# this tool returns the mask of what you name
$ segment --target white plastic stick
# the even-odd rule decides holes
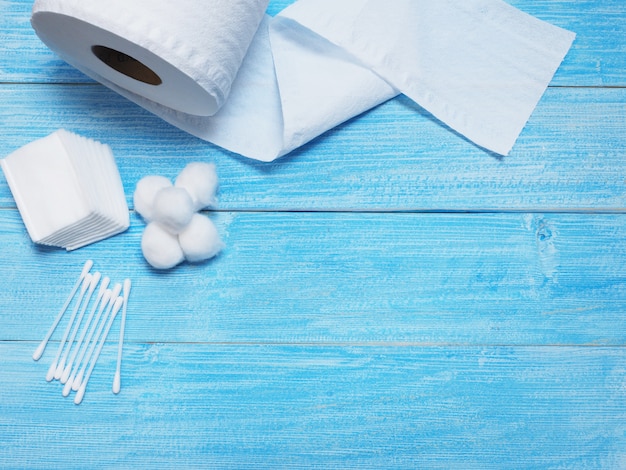
[[[62,318],[64,314],[79,288],[85,276],[90,270],[93,265],[93,260],[87,260],[84,265],[81,273],[72,290],[46,335],[32,355],[34,361],[39,360],[43,353],[49,340]]]
[[[79,389],[74,399],[74,403],[77,405],[81,403],[86,389],[86,386],[105,342],[113,322],[123,303],[123,297],[118,297],[115,302],[112,313],[109,318],[105,331],[101,337],[96,351],[84,378],[81,382]]]
[[[108,313],[112,308],[114,302],[110,302],[112,293],[112,289],[106,289],[101,299],[98,313],[93,321],[93,325],[85,341],[81,344],[80,352],[75,362],[73,363],[71,372],[68,381],[67,379],[63,391],[63,396],[68,396],[72,387],[81,363],[89,347],[92,338],[95,332],[98,328],[99,321],[108,304],[109,306]],[[76,391],[78,388],[77,384]]]
[[[91,281],[92,275],[88,273],[85,276],[81,285],[81,291],[77,302],[74,308],[68,324],[66,328],[62,339],[60,343],[55,357],[48,371],[46,378],[47,381],[51,381],[54,377],[56,372],[58,362],[64,347],[67,338],[70,332],[73,323],[86,291]]]
[[[110,281],[109,277],[105,276],[102,280],[97,296],[89,315],[88,316],[80,336],[76,343],[74,350],[65,368],[61,377],[61,383],[65,384],[70,376],[70,373],[73,367],[74,362],[79,352],[82,347],[83,341],[88,331],[95,313],[98,308],[107,289]]]
[[[110,314],[122,288],[122,285],[118,283],[115,286],[112,293],[107,310],[103,317],[97,332],[92,337],[91,344],[89,345],[89,349],[85,356],[83,364],[77,372],[72,384],[72,390],[78,391],[86,369],[92,356],[99,337]]]
[[[100,272],[95,272],[92,276],[86,297],[83,303],[72,329],[71,333],[67,342],[68,346],[65,350],[57,366],[54,378],[60,380],[62,376],[68,356],[72,349],[73,344],[80,327],[86,310],[91,300],[92,295],[101,277]]]
[[[117,365],[112,390],[114,394],[119,393],[121,388],[121,365],[124,336],[126,318],[128,299],[130,294],[131,284],[130,279],[125,279],[123,287],[124,299],[120,329],[119,337],[118,350]]]

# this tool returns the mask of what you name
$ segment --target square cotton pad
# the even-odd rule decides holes
[[[32,142],[12,153],[0,162],[3,171],[29,235],[35,243],[66,248],[73,250],[124,231],[129,227],[129,213],[119,172],[110,147],[98,142],[61,129],[46,137]]]

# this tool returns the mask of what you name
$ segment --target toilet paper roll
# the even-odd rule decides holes
[[[335,126],[403,92],[437,118],[478,145],[503,155],[509,152],[572,43],[574,34],[533,18],[499,0],[299,0],[273,18],[263,14],[269,0],[107,0],[36,0],[31,23],[41,39],[71,65],[183,130],[238,154],[268,162],[289,152]]]
[[[263,16],[269,0],[185,0],[169,1],[85,0],[36,1],[33,8],[32,24],[40,38],[65,60],[76,67],[153,101],[185,113],[204,116],[213,115],[222,106],[228,95],[233,81]]]

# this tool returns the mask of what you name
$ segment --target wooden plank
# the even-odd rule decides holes
[[[575,32],[577,37],[572,48],[554,78],[552,85],[559,86],[626,86],[626,55],[626,4],[619,0],[614,1],[580,0],[573,2],[565,0],[505,0],[510,4],[530,14],[555,25]]]
[[[569,29],[578,34],[576,43],[557,74],[552,84],[562,86],[625,86],[626,52],[626,6],[622,0],[604,0],[600,7],[597,1],[581,0],[574,2],[567,0],[510,0],[509,3],[526,12],[561,27]],[[0,82],[40,82],[53,83],[90,82],[90,80],[60,60],[40,42],[34,33],[29,23],[32,0],[0,1],[0,56],[4,63],[0,70]],[[273,16],[294,0],[271,0],[268,12]]]
[[[456,348],[168,344],[133,344],[128,347],[124,365],[124,380],[121,394],[115,397],[110,391],[115,354],[113,345],[107,345],[80,407],[61,396],[61,385],[44,381],[47,366],[30,360],[31,343],[0,342],[0,363],[4,380],[0,395],[0,466],[11,468],[279,468],[470,468],[491,469],[522,468],[622,468],[626,462],[625,348],[533,347],[464,347]]]
[[[174,178],[187,162],[196,160],[215,161],[220,175],[220,208],[227,210],[373,210],[524,211],[567,211],[622,212],[626,206],[624,186],[626,135],[626,89],[555,88],[549,90],[530,120],[509,157],[499,158],[474,146],[422,112],[406,98],[395,99],[337,128],[275,163],[265,164],[235,156],[176,129],[99,85],[85,86],[4,85],[0,87],[0,131],[4,137],[0,142],[0,155],[4,155],[61,127],[110,144],[117,158],[129,203],[137,180],[148,174],[158,174]],[[0,206],[15,207],[3,175],[0,179]]]
[[[626,78],[626,13],[623,1],[509,0],[514,6],[578,33],[577,40],[509,158],[500,159],[482,151],[440,125],[405,98],[398,98],[353,120],[274,164],[261,164],[234,156],[170,127],[67,66],[37,40],[28,22],[32,0],[0,1],[0,156],[62,127],[113,145],[130,204],[135,181],[149,173],[174,177],[187,161],[216,161],[220,175],[220,212],[210,214],[228,246],[217,259],[198,265],[185,265],[165,273],[148,269],[139,249],[143,224],[133,212],[129,232],[71,253],[35,246],[29,240],[3,177],[0,181],[0,329],[0,468],[482,468],[626,468],[626,227],[624,173]],[[121,395],[111,394],[118,328],[116,324],[80,407],[61,397],[61,386],[43,380],[61,334],[58,330],[40,363],[30,359],[87,258],[116,282],[130,276],[134,285],[127,324]],[[272,0],[269,11],[273,15],[293,0]]]
[[[0,294],[0,340],[39,340],[43,337],[87,259],[94,259],[95,268],[120,283],[127,276],[135,282],[126,336],[130,341],[149,342],[287,343],[486,344],[626,345],[625,317],[626,300],[626,215],[528,214],[445,214],[263,213],[220,213],[212,215],[227,247],[218,258],[200,265],[183,265],[169,272],[155,272],[144,262],[139,248],[143,223],[133,216],[131,231],[71,253],[32,246],[15,211],[2,212],[0,245],[12,248],[0,251],[0,265],[13,268],[3,270]]]
[[[30,24],[30,19],[33,1],[29,0],[0,1],[0,83],[46,82],[51,83],[90,82],[90,79],[63,61],[43,44],[36,35]]]
[[[232,155],[170,127],[64,64],[37,39],[28,22],[32,0],[0,1],[0,156],[62,127],[113,145],[129,204],[136,181],[147,173],[174,177],[187,161],[215,161],[220,175],[220,211],[210,214],[228,246],[217,259],[198,265],[185,265],[165,273],[148,269],[139,250],[143,222],[133,213],[129,232],[71,253],[35,246],[29,240],[4,179],[0,178],[0,367],[5,382],[0,389],[0,467],[5,468],[480,468],[626,468],[626,272],[625,164],[626,132],[626,4],[622,1],[509,0],[514,6],[578,33],[576,41],[509,158],[496,158],[461,139],[402,96],[350,121],[276,163],[261,164]],[[122,394],[113,396],[111,389],[119,324],[115,325],[81,406],[61,397],[59,384],[43,380],[61,334],[58,330],[40,363],[30,359],[87,258],[116,282],[130,276],[134,283],[126,332]],[[271,0],[269,12],[274,15],[293,0]]]

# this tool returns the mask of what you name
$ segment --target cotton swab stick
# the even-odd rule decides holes
[[[74,403],[77,405],[81,403],[86,389],[86,386],[107,338],[109,332],[115,318],[123,303],[123,297],[118,297],[115,303],[105,330],[101,338],[94,356],[84,378],[81,382],[79,389],[74,399]]]
[[[65,364],[72,347],[77,334],[79,330],[86,310],[91,300],[92,295],[96,287],[100,280],[101,276],[100,272],[95,272],[92,277],[89,286],[86,298],[84,302],[72,329],[70,336],[67,342],[68,346],[65,350],[57,366],[55,374],[55,379],[60,380],[62,377],[63,372],[65,368]]]
[[[93,265],[93,260],[87,260],[84,265],[81,273],[72,290],[46,335],[33,354],[33,360],[38,361],[43,353],[49,340],[62,318],[64,314],[79,288],[85,276],[90,270]]]
[[[86,340],[82,343],[79,356],[73,364],[70,376],[68,380],[67,379],[63,391],[63,396],[68,396],[72,387],[81,363],[89,347],[92,338],[95,332],[98,328],[98,324],[105,308],[110,304],[109,312],[113,305],[113,302],[109,302],[113,291],[110,289],[106,289],[101,299],[99,310],[93,322],[93,328],[91,328]],[[77,385],[76,390],[79,389]]]
[[[123,345],[128,300],[131,287],[131,283],[130,279],[125,279],[123,287],[124,297],[124,302],[123,306],[121,324],[120,328],[118,350],[117,365],[112,389],[114,394],[120,393],[121,385],[121,365]]]
[[[61,383],[65,384],[70,376],[70,373],[76,358],[82,346],[83,341],[88,331],[95,313],[98,308],[107,289],[111,278],[105,276],[102,280],[97,296],[83,329],[72,354],[65,368],[61,377]],[[108,303],[108,296],[107,301]]]
[[[85,356],[85,359],[80,369],[74,379],[72,385],[72,390],[78,391],[83,378],[84,373],[92,356],[99,337],[110,314],[122,288],[122,285],[118,283],[115,286],[111,295],[109,305],[106,312],[102,318],[102,322],[98,328],[98,331],[92,337],[91,344],[89,345],[89,349]]]
[[[56,355],[48,371],[46,378],[47,381],[51,381],[54,377],[56,372],[58,362],[64,347],[67,338],[70,332],[73,323],[86,291],[90,284],[92,277],[88,272],[83,279],[81,286],[81,291],[77,302],[70,318],[70,319],[58,348]]]

